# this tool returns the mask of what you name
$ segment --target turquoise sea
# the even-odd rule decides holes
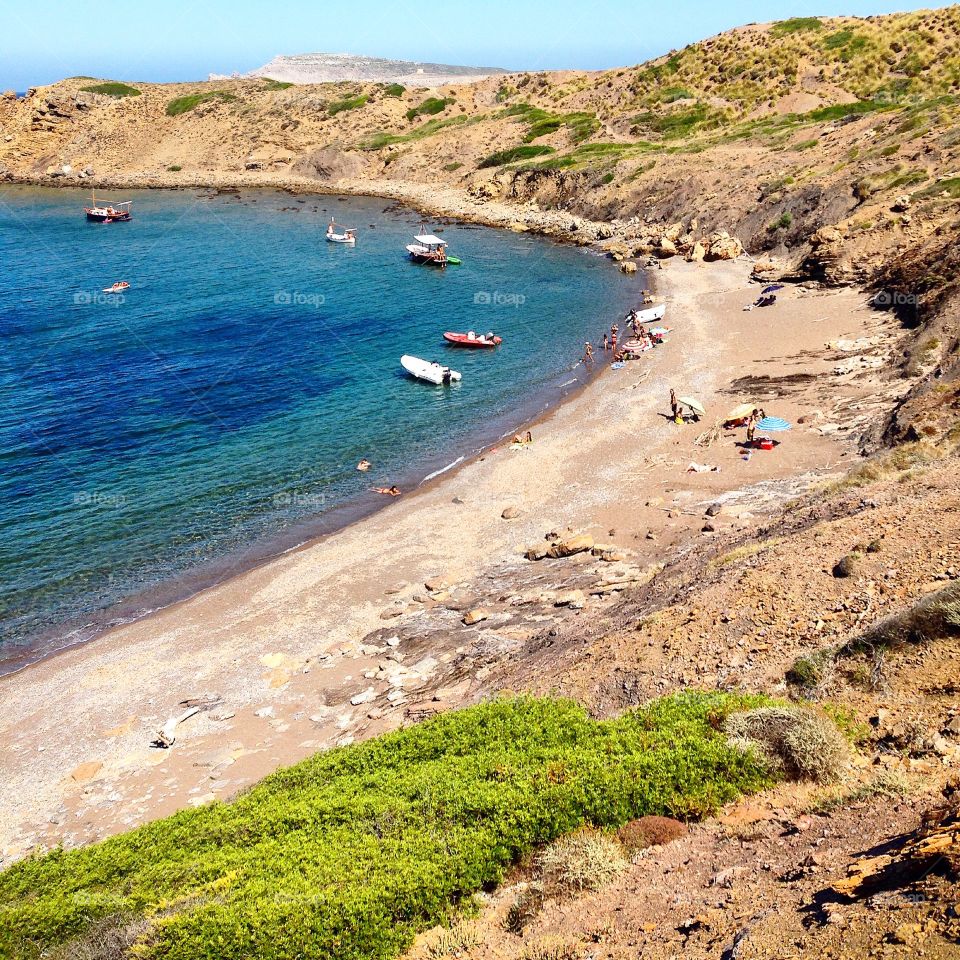
[[[525,235],[465,225],[432,223],[464,263],[444,270],[410,264],[403,249],[421,220],[414,211],[369,198],[299,197],[276,192],[141,191],[112,197],[134,200],[132,223],[87,224],[80,191],[0,187],[0,673],[85,638],[384,505],[369,486],[396,483],[406,491],[509,431],[575,387],[585,374],[576,364],[584,339],[593,339],[638,300],[643,278],[627,278],[596,254]],[[403,352],[444,361],[462,372],[463,381],[448,389],[412,382],[398,366]],[[498,351],[466,351],[444,346],[443,330],[493,330],[505,339]],[[329,216],[359,232],[355,249],[323,241]],[[117,279],[132,284],[123,296],[101,292]],[[368,475],[354,470],[362,456],[375,465]]]

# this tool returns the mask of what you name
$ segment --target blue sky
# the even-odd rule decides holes
[[[161,4],[111,0],[65,2],[0,0],[0,89],[20,89],[77,74],[128,80],[161,81],[205,79],[208,72],[230,73],[255,68],[280,53],[345,52],[406,59],[536,70],[551,68],[599,69],[636,63],[739,24],[804,15],[873,14],[940,5],[878,0],[739,0],[669,0],[655,3],[618,0],[448,0],[404,3],[388,0],[275,0],[271,3],[236,0],[167,0]]]

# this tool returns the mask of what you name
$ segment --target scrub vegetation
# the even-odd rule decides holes
[[[779,775],[759,752],[731,742],[723,729],[735,712],[763,707],[763,698],[716,694],[675,694],[609,721],[595,721],[571,701],[525,698],[505,699],[457,712],[376,739],[327,752],[271,776],[232,802],[191,809],[82,850],[53,852],[15,865],[0,877],[0,955],[20,958],[98,956],[99,943],[119,944],[139,957],[192,960],[390,958],[408,947],[416,933],[469,910],[473,893],[499,881],[508,867],[555,840],[583,827],[613,828],[645,813],[699,819],[745,792],[760,790]],[[607,874],[621,868],[618,859],[604,860],[607,841],[590,832],[552,849],[545,858],[565,884],[587,886],[600,859]]]

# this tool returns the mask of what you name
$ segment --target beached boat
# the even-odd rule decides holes
[[[432,234],[421,233],[413,238],[414,242],[405,247],[411,259],[416,263],[440,266],[446,266],[449,261],[446,252],[446,242]]]
[[[107,288],[103,288],[103,293],[114,294],[124,292],[130,288],[130,284],[125,281],[119,281]]]
[[[443,333],[444,339],[452,345],[460,347],[473,348],[494,348],[502,343],[502,338],[491,333],[478,336],[473,330],[466,333],[448,332]]]
[[[337,233],[337,224],[331,219],[326,232],[326,240],[330,242],[344,244],[355,245],[356,241],[355,229],[343,228]]]
[[[438,363],[424,360],[410,355],[405,355],[400,358],[401,365],[413,377],[435,385],[447,385],[461,380],[460,373]]]
[[[636,321],[642,324],[645,324],[661,320],[665,316],[666,306],[664,302],[654,307],[636,312]]]
[[[91,194],[91,206],[84,208],[87,220],[100,223],[123,222],[129,221],[132,217],[131,207],[132,201],[115,202],[109,201],[103,201],[98,205],[94,192]]]

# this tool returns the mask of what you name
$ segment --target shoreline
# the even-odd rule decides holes
[[[42,189],[109,190],[137,189],[148,190],[210,190],[215,191],[276,190],[298,195],[371,197],[405,204],[421,213],[497,228],[518,229],[577,246],[599,248],[598,244],[614,235],[601,236],[610,226],[574,213],[551,209],[543,210],[532,204],[521,206],[501,201],[482,200],[457,187],[401,180],[318,180],[313,178],[282,173],[272,174],[261,171],[227,174],[205,171],[195,176],[155,172],[93,176],[83,180],[63,177],[9,175],[1,184]]]
[[[0,682],[65,653],[85,646],[109,634],[176,607],[249,572],[260,569],[285,556],[315,546],[346,529],[370,519],[391,505],[392,501],[384,498],[367,502],[359,496],[334,506],[332,510],[301,520],[291,529],[251,542],[242,549],[207,562],[198,567],[173,574],[101,610],[74,616],[42,632],[27,644],[11,648],[11,657],[0,660]],[[522,405],[525,412],[518,418],[511,413],[501,418],[507,429],[495,436],[478,426],[454,459],[418,479],[412,465],[396,478],[403,485],[412,485],[404,497],[407,501],[480,459],[512,433],[540,424],[565,404],[573,400],[604,374],[607,365],[600,363],[584,377],[580,361],[566,371],[570,379],[560,383],[566,374],[558,372],[554,382],[531,394]],[[66,188],[76,188],[75,182],[62,183],[57,179],[49,183],[17,182],[19,186]],[[288,189],[267,184],[247,184],[237,189],[283,191]],[[400,197],[359,192],[349,194],[404,202]],[[561,243],[562,238],[530,230],[545,239]],[[641,270],[645,283],[656,289],[650,274]],[[178,188],[160,184],[144,188],[161,190]],[[458,214],[445,213],[443,218],[461,221]],[[501,224],[493,222],[482,224],[497,229],[507,229]],[[320,192],[324,196],[343,194],[344,190]],[[411,204],[411,210],[426,212],[422,206]],[[216,189],[205,185],[195,185],[199,189]],[[178,189],[194,189],[193,184]],[[609,322],[622,322],[618,316]],[[588,248],[592,243],[576,244]]]
[[[708,265],[674,263],[661,274],[660,294],[672,300],[669,321],[675,332],[665,345],[619,371],[605,370],[583,390],[543,416],[530,447],[489,451],[432,480],[393,507],[137,622],[1,679],[9,706],[0,724],[7,748],[1,761],[0,858],[18,858],[38,845],[76,846],[195,804],[228,798],[273,770],[328,747],[381,733],[417,718],[488,696],[495,666],[518,658],[554,624],[588,624],[616,601],[621,590],[590,587],[620,570],[628,582],[643,584],[657,567],[704,543],[702,505],[722,502],[721,532],[742,535],[780,503],[845,465],[857,445],[843,442],[845,423],[877,383],[831,374],[835,359],[822,348],[826,338],[882,331],[892,344],[895,324],[869,310],[858,291],[788,292],[762,325],[741,306],[753,293],[747,262]],[[791,375],[799,363],[818,375],[803,396],[785,391],[775,410],[793,420],[821,406],[824,426],[797,427],[776,452],[743,461],[732,443],[701,449],[692,442],[703,427],[675,427],[662,412],[670,385],[697,393],[712,411],[731,407],[730,386],[756,363],[765,374]],[[575,560],[533,564],[522,555],[549,531],[583,532],[610,549],[612,564],[588,553]],[[199,697],[217,704],[184,724],[171,751],[149,747],[158,727]],[[687,462],[712,461],[720,472],[687,473]],[[587,598],[571,605],[556,599],[578,589]],[[501,517],[512,506],[518,518]]]

